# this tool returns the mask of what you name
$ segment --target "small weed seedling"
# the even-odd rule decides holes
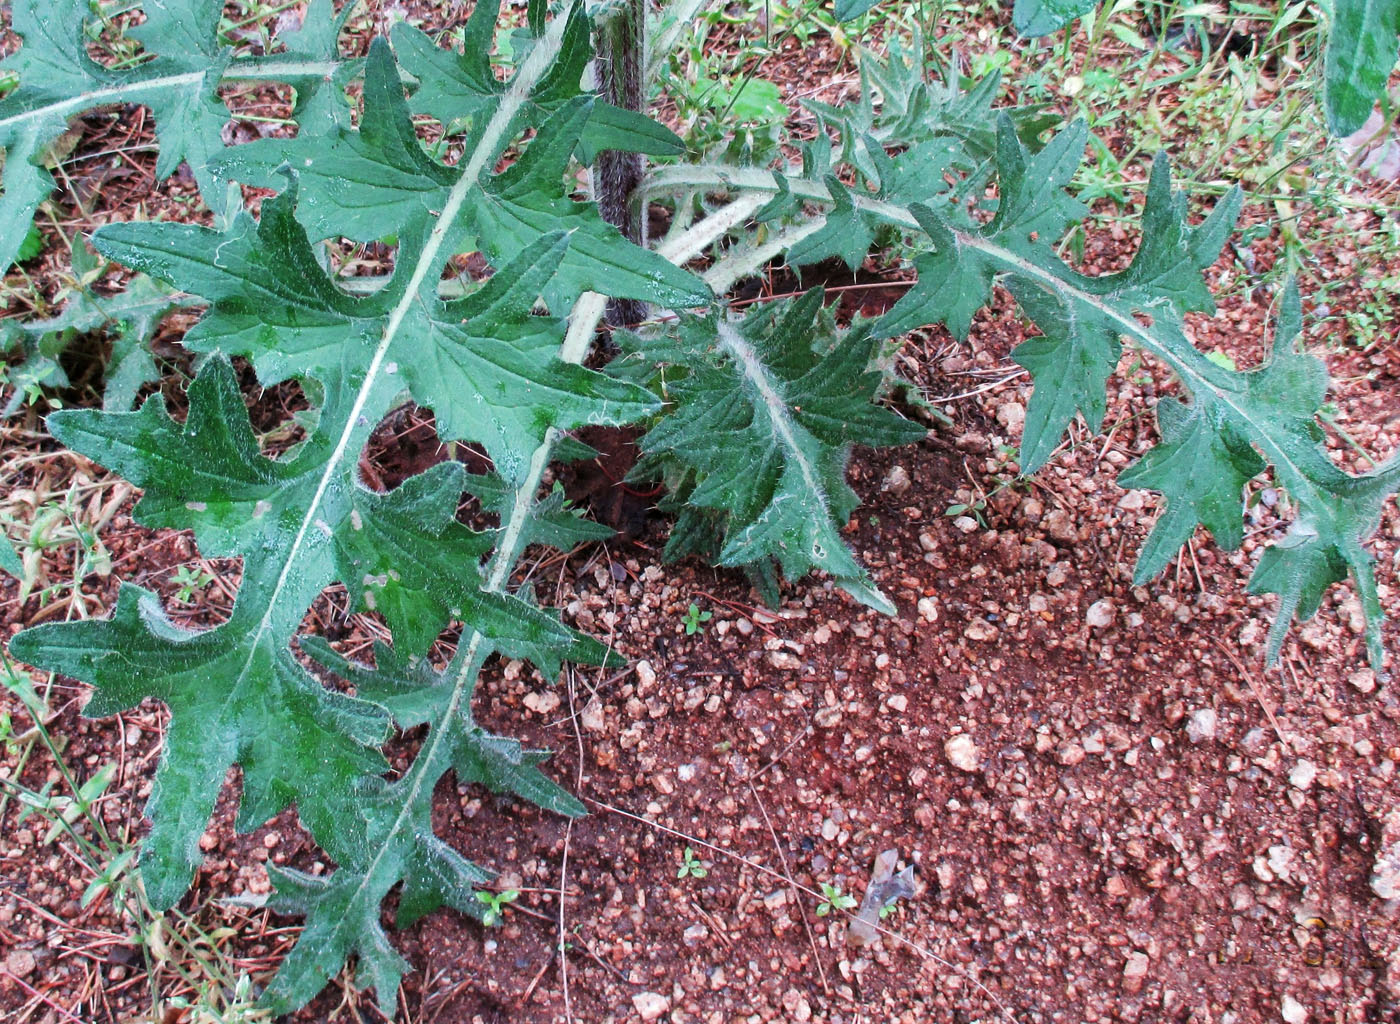
[[[503,920],[503,913],[505,906],[515,901],[520,895],[518,890],[511,889],[496,893],[478,889],[476,896],[479,901],[487,906],[482,918],[482,923],[489,927],[499,923]]]
[[[842,892],[841,887],[824,882],[819,884],[824,899],[816,907],[816,915],[824,917],[831,913],[833,909],[840,910],[848,910],[854,908],[857,904],[855,898]]]
[[[703,633],[703,624],[709,621],[712,617],[712,613],[708,611],[701,612],[697,604],[692,602],[682,620],[687,636]]]
[[[683,862],[676,876],[680,879],[690,878],[703,879],[708,875],[708,871],[696,855],[692,847],[688,845],[684,848]]]
[[[187,565],[181,565],[171,577],[171,582],[177,586],[176,599],[182,603],[190,604],[194,595],[202,590],[215,579],[214,575],[205,568],[193,568]]]

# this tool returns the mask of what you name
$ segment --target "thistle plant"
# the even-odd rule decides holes
[[[784,583],[818,571],[863,605],[895,612],[840,534],[859,501],[845,477],[853,447],[913,444],[927,432],[884,406],[879,352],[908,329],[940,322],[961,339],[999,282],[1041,332],[1012,353],[1035,381],[1019,458],[1026,474],[1044,465],[1076,415],[1097,429],[1106,413],[1105,384],[1126,342],[1171,368],[1182,391],[1156,405],[1161,440],[1118,481],[1160,492],[1163,510],[1138,559],[1137,580],[1148,583],[1202,524],[1223,548],[1241,544],[1244,486],[1267,471],[1291,497],[1296,519],[1258,563],[1250,589],[1281,595],[1267,656],[1275,660],[1290,622],[1315,613],[1328,586],[1349,577],[1363,600],[1371,662],[1381,665],[1380,604],[1366,542],[1400,481],[1400,458],[1355,476],[1328,458],[1316,421],[1329,382],[1322,363],[1298,349],[1301,303],[1291,284],[1281,296],[1269,362],[1241,372],[1220,365],[1192,346],[1184,317],[1215,308],[1204,275],[1228,240],[1242,197],[1231,192],[1195,225],[1162,157],[1153,166],[1136,257],[1118,274],[1085,276],[1062,261],[1055,245],[1089,214],[1070,189],[1089,135],[1079,123],[1056,128],[1040,111],[994,109],[998,82],[928,78],[921,40],[864,63],[861,98],[846,108],[808,104],[820,130],[769,166],[679,161],[686,144],[643,113],[604,102],[589,72],[596,10],[574,0],[553,11],[532,0],[504,79],[490,64],[498,6],[482,0],[465,26],[461,53],[400,22],[360,60],[340,55],[340,30],[353,7],[316,0],[273,56],[237,55],[217,38],[218,0],[147,1],[136,37],[148,58],[121,71],[94,64],[81,42],[87,0],[15,0],[17,88],[0,103],[5,192],[0,199],[0,263],[20,253],[34,210],[53,186],[42,154],[75,114],[113,103],[147,103],[157,117],[159,177],[189,165],[214,226],[140,221],[102,226],[89,240],[100,257],[139,273],[123,303],[137,361],[108,409],[62,409],[47,418],[56,439],[140,486],[139,524],[193,531],[202,557],[242,560],[236,599],[227,622],[197,631],[173,624],[156,593],[125,583],[110,618],[34,627],[10,641],[15,657],[90,685],[89,716],[112,715],[153,696],[172,712],[139,864],[153,906],[175,905],[201,863],[199,842],[230,767],[242,769],[238,829],[249,831],[290,805],[335,868],[320,875],[275,867],[269,907],[305,918],[302,934],[262,996],[278,1013],[305,1005],[350,959],[389,1015],[408,965],[379,924],[383,900],[397,889],[399,926],[441,907],[496,921],[507,896],[481,895],[494,873],[458,853],[432,831],[431,794],[445,773],[574,817],[584,806],[540,769],[546,753],[481,728],[471,710],[481,669],[496,655],[526,660],[554,679],[565,661],[602,665],[611,655],[512,580],[530,544],[567,547],[600,535],[543,482],[551,461],[584,455],[576,427],[639,425],[638,478],[660,482],[674,522],[665,556],[699,555],[744,571],[770,602]],[[919,280],[885,316],[838,329],[817,290],[734,317],[724,299],[730,285],[779,259],[798,269],[833,257],[857,267],[877,243],[908,253]],[[356,468],[374,427],[406,400],[431,409],[441,440],[479,446],[490,472],[443,462],[381,493]],[[666,207],[671,227],[652,249],[627,239],[578,188],[578,172],[607,151],[653,155],[631,201]],[[205,307],[183,342],[198,362],[183,420],[155,396],[129,411],[150,320],[176,304]],[[224,147],[221,83],[280,82],[295,90],[296,137]],[[297,446],[275,457],[258,446],[231,359],[250,363],[261,387],[296,380],[311,402]],[[336,583],[390,632],[364,664],[302,629],[308,606]],[[646,303],[652,317],[638,332],[615,334],[620,355],[604,371],[584,366],[608,301]],[[339,239],[395,245],[391,275],[351,279],[334,273],[325,243]],[[383,748],[391,736],[424,727],[410,765],[390,779]],[[495,272],[481,283],[447,273],[455,257],[479,251]],[[52,357],[53,324],[15,327],[30,352]],[[456,518],[465,492],[499,523],[473,530]],[[241,205],[241,185],[274,189],[255,218]],[[450,145],[424,146],[414,119],[435,121]],[[456,651],[444,668],[426,656],[448,628]],[[873,4],[841,2],[837,14],[854,17]],[[1044,6],[1069,15],[1088,5]]]

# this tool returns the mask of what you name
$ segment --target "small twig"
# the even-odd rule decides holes
[[[789,885],[809,942],[824,994],[830,997],[831,990],[804,904],[795,881],[790,881]],[[759,796],[756,786],[750,781],[749,788],[764,818],[775,848],[783,865],[784,872],[791,878],[792,872],[784,851],[765,805]]]
[[[1212,635],[1209,637],[1234,665],[1247,683],[1281,743],[1288,747],[1290,742],[1275,716],[1273,710],[1262,693],[1252,673],[1248,672],[1238,657],[1218,638]]]

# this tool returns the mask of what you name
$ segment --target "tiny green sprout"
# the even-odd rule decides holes
[[[701,612],[698,605],[692,602],[682,620],[685,627],[686,635],[693,635],[699,632],[703,632],[703,624],[712,618],[712,613],[708,611]]]
[[[676,876],[681,879],[689,877],[699,879],[706,878],[708,871],[688,844],[684,849],[683,862]]]
[[[840,887],[823,882],[819,884],[824,900],[817,905],[816,912],[817,916],[827,916],[833,909],[840,910],[847,910],[856,906],[856,900],[851,896],[843,893]]]
[[[879,916],[882,921],[886,919],[896,910],[896,906],[893,902],[882,905],[879,911]]]
[[[190,603],[193,596],[214,580],[215,576],[204,568],[194,569],[187,565],[181,565],[171,577],[171,582],[177,586],[176,599],[182,603]]]
[[[15,735],[11,716],[9,711],[0,712],[0,743],[3,743],[4,752],[9,757],[15,756],[19,750],[19,745],[14,740]]]
[[[479,901],[488,906],[482,917],[483,924],[489,927],[499,923],[503,918],[504,907],[518,898],[520,894],[518,890],[511,889],[497,893],[481,890],[477,891],[476,896]]]

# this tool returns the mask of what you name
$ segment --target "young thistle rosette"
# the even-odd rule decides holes
[[[605,649],[508,589],[509,573],[531,528],[541,470],[561,432],[585,424],[622,425],[658,407],[646,390],[578,366],[583,354],[564,350],[565,312],[585,288],[672,306],[705,304],[709,288],[668,262],[628,243],[564,190],[564,170],[592,110],[586,95],[559,104],[508,173],[491,173],[505,147],[519,141],[520,113],[581,13],[547,23],[512,79],[473,124],[463,158],[452,168],[433,161],[418,144],[389,47],[376,40],[365,67],[365,112],[358,132],[340,122],[303,132],[285,154],[267,151],[267,164],[292,156],[281,195],[265,200],[259,222],[241,213],[224,233],[184,224],[135,223],[103,227],[93,239],[100,253],[209,302],[209,310],[185,340],[203,359],[181,424],[153,397],[136,413],[69,410],[49,417],[54,436],[144,488],[136,519],[151,527],[191,528],[204,555],[242,559],[242,578],[228,622],[199,632],[174,626],[154,594],[127,584],[111,619],[36,627],[11,641],[15,656],[94,685],[89,713],[110,714],[153,696],[171,708],[171,725],[147,812],[154,823],[141,855],[142,876],[153,904],[168,907],[183,894],[200,859],[198,843],[230,766],[243,769],[239,829],[251,829],[294,801],[302,822],[336,867],[323,877],[277,870],[272,905],[307,915],[306,927],[267,992],[270,1007],[288,1011],[311,999],[353,954],[388,1014],[406,967],[378,925],[382,900],[401,882],[400,918],[408,921],[441,904],[480,915],[473,889],[491,877],[432,834],[431,793],[445,771],[572,816],[583,808],[535,767],[544,754],[480,729],[469,710],[477,673],[492,653],[524,658],[555,674],[563,660],[601,663]],[[455,464],[438,465],[383,495],[366,488],[355,467],[373,428],[404,393],[434,410],[442,438],[482,444],[514,496],[500,530],[477,534],[454,521],[466,474]],[[395,639],[370,668],[351,665],[313,640],[304,651],[357,687],[354,697],[324,687],[295,657],[292,646],[310,602],[332,583],[343,583],[358,608],[382,613]],[[349,295],[321,267],[311,241],[340,229],[335,202],[353,210],[359,190],[365,206],[389,212],[398,247],[394,276],[371,296]],[[303,442],[281,459],[261,454],[227,358],[249,358],[265,384],[298,378],[320,399]],[[514,232],[492,232],[489,254],[499,272],[466,299],[442,301],[437,286],[449,256],[475,247],[473,237],[515,218]],[[428,732],[408,771],[390,782],[380,748],[391,728],[424,725]],[[444,672],[420,659],[449,620],[462,624],[458,654]],[[377,181],[398,188],[396,205],[370,187],[340,187],[337,160],[350,180],[367,165],[386,169]]]

